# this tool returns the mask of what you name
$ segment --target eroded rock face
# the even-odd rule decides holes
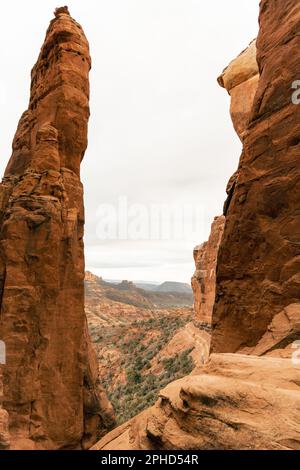
[[[97,364],[87,331],[84,309],[84,263],[83,238],[84,222],[83,189],[80,179],[80,164],[86,149],[89,112],[89,83],[88,76],[91,65],[88,43],[81,27],[70,17],[67,7],[57,9],[48,30],[39,58],[32,71],[32,81],[29,108],[22,116],[13,143],[13,152],[0,187],[0,338],[5,341],[7,349],[7,364],[4,368],[4,407],[9,412],[12,449],[55,449],[88,447],[111,426],[113,419],[112,410],[99,384]]]
[[[259,77],[259,72],[256,57],[256,39],[250,43],[246,50],[245,50],[225,68],[222,74],[218,79],[218,83],[227,90],[231,98],[230,103],[230,112],[233,124],[236,131],[242,142],[248,126],[254,100],[258,85]],[[224,206],[223,214],[226,216],[231,202],[239,174],[239,169],[232,176],[229,181],[226,190],[228,196]]]
[[[300,338],[300,307],[299,303],[289,305],[276,315],[274,317],[266,332],[256,346],[252,348],[243,348],[240,352],[247,354],[251,354],[259,356],[268,355],[275,357],[280,357],[291,358],[293,351],[293,347],[295,348],[300,347],[299,336]]]
[[[210,362],[205,366],[196,370],[195,374],[172,383],[160,392],[160,397],[155,405],[127,423],[108,434],[92,450],[155,450],[159,449],[170,450],[174,449],[185,450],[201,449],[206,450],[295,450],[300,449],[300,395],[299,380],[300,366],[293,366],[289,359],[261,358],[236,354],[219,354],[211,356]]]
[[[196,270],[192,278],[192,286],[194,294],[194,299],[195,321],[201,324],[211,325],[212,314],[215,296],[216,269],[218,250],[222,238],[225,221],[225,216],[221,216],[215,218],[211,228],[211,233],[208,241],[194,249],[194,258]]]
[[[9,426],[9,419],[7,411],[3,409],[2,405],[3,399],[3,382],[2,371],[2,367],[0,364],[0,450],[5,450],[9,449],[10,443],[9,430],[8,432]]]
[[[219,84],[227,90],[231,97],[231,104],[230,111],[234,127],[241,140],[243,140],[243,136],[248,126],[249,118],[252,108],[254,99],[257,89],[259,77],[259,72],[256,57],[256,41],[254,40],[245,51],[242,52],[237,58],[233,60],[218,79]]]
[[[238,171],[238,176],[227,213],[225,229],[218,260],[216,301],[213,317],[214,330],[212,342],[213,352],[232,352],[254,348],[260,344],[270,328],[275,336],[280,335],[281,325],[277,333],[273,330],[281,324],[274,319],[287,309],[300,312],[300,217],[299,213],[300,179],[299,153],[300,107],[292,104],[292,82],[297,79],[300,62],[298,51],[300,46],[299,26],[300,18],[300,4],[297,0],[286,1],[284,9],[279,1],[262,0],[260,7],[260,30],[257,42],[257,57],[260,74],[257,91],[247,129],[243,136],[244,148]],[[291,341],[299,337],[299,333],[291,336]],[[268,350],[270,345],[268,336]]]

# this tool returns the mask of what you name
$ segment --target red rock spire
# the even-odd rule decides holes
[[[12,447],[19,449],[29,448],[44,449],[87,448],[113,423],[112,410],[103,391],[98,385],[98,369],[87,331],[84,307],[84,248],[83,244],[84,222],[83,189],[80,179],[80,164],[86,150],[89,113],[89,72],[91,65],[88,43],[82,29],[64,7],[57,10],[48,30],[37,62],[33,69],[29,108],[22,116],[13,143],[13,152],[0,188],[0,337],[7,347],[7,364],[4,368],[4,406],[9,413]]]

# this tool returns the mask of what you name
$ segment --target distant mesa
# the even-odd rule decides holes
[[[157,289],[158,292],[166,292],[187,293],[187,294],[192,292],[192,290],[189,284],[182,283],[178,282],[173,282],[167,281],[160,285]]]
[[[192,294],[192,289],[190,285],[186,283],[171,281],[166,281],[161,283],[154,281],[146,282],[148,281],[139,281],[119,280],[105,279],[94,274],[89,271],[86,271],[85,278],[86,281],[97,282],[101,281],[104,283],[109,284],[113,286],[118,286],[119,290],[141,289],[145,291],[179,294]]]
[[[110,300],[145,308],[164,308],[191,307],[193,304],[193,294],[192,290],[188,284],[177,282],[165,282],[161,284],[142,282],[138,282],[125,280],[121,281],[113,280],[105,280],[101,277],[95,275],[90,272],[86,272],[85,277],[85,284],[87,299],[91,293],[99,295],[100,293]]]

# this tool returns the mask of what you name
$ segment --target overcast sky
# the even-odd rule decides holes
[[[241,146],[233,130],[229,115],[229,96],[215,81],[222,70],[257,34],[259,0],[217,0],[211,3],[199,0],[78,0],[68,0],[71,15],[83,26],[90,43],[93,65],[91,76],[91,115],[89,135],[89,146],[82,168],[82,176],[85,187],[86,227],[86,268],[106,278],[161,281],[168,280],[189,282],[194,269],[192,254],[194,245],[201,243],[208,237],[211,223],[215,215],[221,215],[227,181],[237,167]],[[55,7],[64,5],[52,0],[27,0],[1,3],[0,47],[2,63],[0,81],[1,175],[11,154],[11,143],[21,113],[27,108],[30,82],[30,71],[36,60]],[[166,211],[161,217],[167,228],[163,238],[158,234],[163,231],[158,222],[158,232],[153,236],[153,227],[157,221],[151,212],[154,204],[158,212],[162,205],[172,216],[179,229],[168,228]],[[183,213],[185,218],[184,233],[179,232]]]

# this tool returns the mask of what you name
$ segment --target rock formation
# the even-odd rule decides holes
[[[208,242],[196,247],[194,250],[194,259],[196,267],[196,270],[192,278],[192,285],[194,297],[195,322],[200,324],[211,325],[213,307],[215,298],[216,269],[218,250],[222,238],[225,221],[225,216],[221,216],[215,218],[211,228],[211,233]]]
[[[238,175],[227,212],[225,230],[218,257],[216,302],[213,317],[214,328],[212,347],[214,352],[233,352],[252,349],[258,344],[271,328],[275,337],[277,329],[282,330],[281,322],[299,322],[300,312],[300,217],[299,213],[300,179],[299,155],[300,107],[292,103],[292,83],[298,78],[297,73],[300,60],[297,51],[300,46],[299,26],[300,16],[300,3],[295,0],[288,1],[283,8],[279,1],[262,0],[260,7],[260,30],[257,42],[257,58],[260,74],[257,90],[247,126],[242,138],[244,147],[238,170]],[[289,329],[294,331],[290,342],[300,337],[296,325],[290,324]],[[293,315],[287,317],[284,312],[293,309]],[[288,340],[284,347],[289,346]]]
[[[127,423],[107,434],[92,450],[155,450],[159,449],[168,450],[176,449],[185,450],[199,449],[204,450],[295,450],[300,448],[300,391],[299,380],[300,366],[293,366],[291,362],[283,359],[263,358],[233,354],[212,355],[209,363],[193,375],[172,383],[160,392],[158,400],[155,405]]]
[[[231,101],[230,112],[234,127],[241,140],[243,140],[243,137],[248,125],[250,113],[252,109],[254,98],[257,90],[259,78],[259,72],[256,57],[256,42],[255,40],[250,43],[249,47],[245,50],[235,59],[231,62],[218,79],[219,84],[227,90],[231,97]]]
[[[260,4],[260,33],[257,41],[258,77],[254,59],[254,43],[232,64],[219,81],[230,91],[232,98],[231,115],[244,146],[239,168],[228,185],[228,199],[225,205],[226,222],[217,262],[216,289],[216,302],[213,310],[212,353],[207,364],[196,369],[192,375],[172,383],[162,390],[155,405],[127,423],[108,434],[93,448],[99,450],[128,449],[184,449],[265,449],[269,450],[300,449],[300,415],[299,348],[291,361],[291,353],[295,353],[296,341],[300,339],[299,265],[300,253],[300,222],[299,215],[300,177],[299,156],[300,108],[292,104],[292,82],[297,79],[300,39],[300,5],[298,0],[290,0],[283,6],[279,0],[262,0]],[[248,98],[243,104],[244,92]]]
[[[88,76],[91,65],[88,43],[81,27],[70,17],[67,7],[56,9],[55,17],[51,22],[37,62],[33,69],[29,109],[22,115],[13,143],[13,152],[0,188],[0,338],[5,341],[7,349],[7,364],[4,368],[4,407],[9,412],[12,449],[50,449],[87,448],[113,424],[113,412],[99,383],[97,364],[87,331],[84,309],[84,267],[83,234],[84,221],[83,188],[80,179],[80,164],[87,146],[87,130],[89,114],[89,83]]]
[[[218,79],[218,83],[227,90],[231,98],[230,112],[234,127],[239,136],[242,141],[246,131],[256,91],[258,86],[259,74],[256,58],[256,42],[254,39],[244,51],[225,68],[222,74]],[[218,252],[224,230],[225,220],[224,216],[216,217],[212,225],[210,237],[208,242],[194,248],[194,257],[196,270],[192,279],[192,284],[195,300],[194,305],[197,322],[211,324],[212,314],[215,298],[216,269]],[[224,213],[226,216],[238,175],[237,171],[231,178],[226,189],[228,196],[224,209]]]
[[[0,450],[5,450],[9,449],[10,443],[10,439],[8,430],[9,426],[9,419],[7,411],[2,408],[3,394],[3,386],[2,367],[0,364]]]
[[[259,72],[256,57],[256,39],[250,43],[250,45],[244,51],[225,68],[222,74],[218,79],[218,83],[227,90],[231,98],[230,111],[231,116],[234,127],[238,135],[242,142],[247,129],[255,95],[257,90],[259,78]],[[236,171],[229,180],[226,190],[228,196],[224,206],[224,215],[226,216],[231,202],[238,177],[239,171]]]

